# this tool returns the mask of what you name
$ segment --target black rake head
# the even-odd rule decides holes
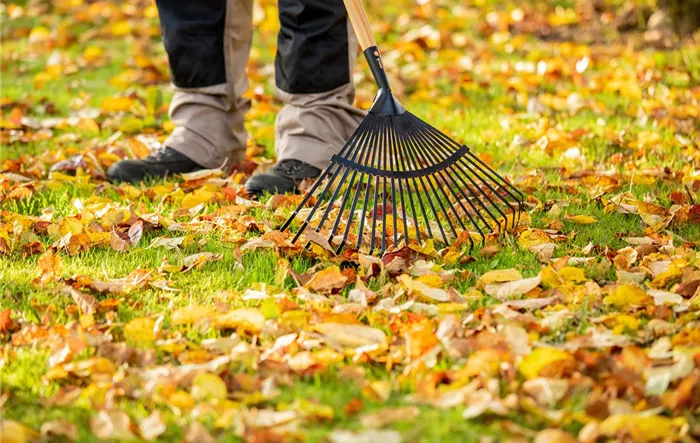
[[[516,226],[522,210],[523,194],[470,151],[469,147],[456,142],[403,108],[391,93],[375,46],[364,51],[380,89],[368,114],[329,165],[315,182],[281,229],[286,230],[299,214],[304,219],[293,239],[295,243],[307,228],[326,236],[338,254],[348,242],[358,249],[367,243],[370,255],[377,250],[385,251],[402,243],[422,242],[430,238],[449,244],[460,236],[460,232],[467,232],[467,241],[473,248],[475,238],[485,242],[487,236]],[[312,195],[317,199],[311,208],[305,207]]]

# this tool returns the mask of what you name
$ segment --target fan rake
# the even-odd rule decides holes
[[[338,154],[333,156],[329,165],[314,183],[281,229],[285,231],[299,214],[306,215],[293,239],[295,243],[307,228],[314,229],[317,234],[326,235],[329,243],[335,245],[338,254],[349,241],[358,249],[368,242],[370,255],[379,248],[383,254],[388,247],[433,238],[449,244],[464,232],[471,249],[474,245],[474,237],[485,243],[487,235],[515,227],[522,210],[523,194],[475,155],[467,146],[458,143],[406,110],[393,95],[361,0],[343,0],[352,24],[378,87],[378,92],[366,116]],[[305,206],[314,203],[310,209]]]

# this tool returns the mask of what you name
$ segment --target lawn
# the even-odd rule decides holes
[[[278,231],[302,196],[248,198],[242,185],[253,171],[274,162],[274,118],[281,105],[274,97],[273,61],[277,30],[276,1],[256,1],[254,46],[248,70],[253,106],[248,115],[248,158],[229,177],[215,171],[134,185],[108,183],[103,172],[118,159],[146,156],[174,128],[166,113],[171,92],[155,7],[150,0],[31,2],[2,5],[0,300],[1,441],[67,440],[266,441],[396,442],[533,440],[539,442],[593,441],[693,441],[700,438],[700,54],[698,35],[677,40],[667,27],[654,34],[644,30],[645,1],[632,12],[619,1],[588,2],[402,1],[374,2],[369,11],[395,92],[411,112],[468,146],[527,195],[519,224],[472,248],[433,241],[400,245],[381,256],[347,248],[338,256],[318,244],[291,243],[291,233]],[[376,90],[361,59],[355,70],[358,106],[368,108]]]

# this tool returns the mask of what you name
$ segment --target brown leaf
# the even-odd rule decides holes
[[[184,437],[184,443],[215,443],[216,441],[204,426],[198,422],[192,422],[185,428]]]
[[[17,330],[20,326],[15,322],[11,318],[12,314],[12,310],[8,308],[4,310],[0,313],[0,334],[4,335],[10,332]]]
[[[326,251],[330,252],[334,257],[335,251],[328,241],[325,236],[321,235],[320,233],[313,229],[306,229],[303,233],[304,241],[310,242],[319,246]]]
[[[304,286],[316,292],[333,292],[342,289],[348,283],[348,278],[341,272],[339,267],[335,266],[330,267],[318,272],[312,276],[311,280]]]
[[[40,431],[43,439],[54,440],[60,437],[64,437],[71,441],[76,441],[78,438],[78,429],[76,425],[65,420],[55,420],[50,422],[46,422],[41,425]]]
[[[539,432],[536,435],[533,443],[575,443],[576,439],[568,433],[560,429],[556,429],[546,429]]]
[[[383,427],[398,421],[411,421],[416,419],[420,414],[419,408],[415,406],[404,406],[406,407],[390,408],[385,408],[373,413],[364,414],[358,418],[361,425],[367,428],[378,428]]]
[[[62,267],[62,259],[58,256],[50,249],[39,258],[37,264],[41,275],[33,281],[34,284],[43,287],[45,287],[47,283],[55,279],[61,273]]]
[[[115,226],[110,233],[110,245],[112,249],[118,252],[124,252],[128,250],[131,246],[131,242],[129,237],[126,233],[122,232]]]
[[[135,438],[130,429],[131,423],[130,419],[126,413],[120,410],[102,410],[90,418],[90,428],[92,432],[98,439],[105,440],[111,439],[114,440],[129,440]]]
[[[89,295],[77,290],[70,286],[65,286],[62,291],[65,294],[70,295],[76,304],[79,308],[82,314],[87,315],[93,315],[96,311],[97,305],[97,301],[93,296]]]
[[[127,232],[131,245],[133,246],[137,245],[140,241],[142,237],[144,229],[144,225],[143,220],[139,219],[130,226]]]

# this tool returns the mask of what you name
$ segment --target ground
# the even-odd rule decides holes
[[[256,38],[248,72],[251,79],[248,158],[228,178],[215,171],[130,186],[106,182],[103,171],[121,158],[143,157],[171,131],[167,63],[160,40],[155,7],[149,0],[127,2],[35,1],[2,5],[2,226],[0,230],[2,441],[26,441],[42,436],[83,441],[136,438],[181,441],[484,441],[512,438],[544,442],[605,439],[693,441],[699,437],[700,361],[700,152],[698,145],[700,49],[690,36],[680,41],[666,28],[643,31],[646,9],[616,2],[489,2],[374,2],[369,11],[395,92],[410,111],[468,146],[527,195],[519,226],[491,236],[475,248],[431,242],[398,246],[381,259],[348,248],[339,257],[319,245],[290,244],[289,234],[276,231],[299,202],[298,196],[248,199],[241,185],[253,170],[272,162],[275,111],[272,63],[277,26],[275,2],[256,2]],[[358,106],[367,108],[375,92],[367,68],[357,64]]]

